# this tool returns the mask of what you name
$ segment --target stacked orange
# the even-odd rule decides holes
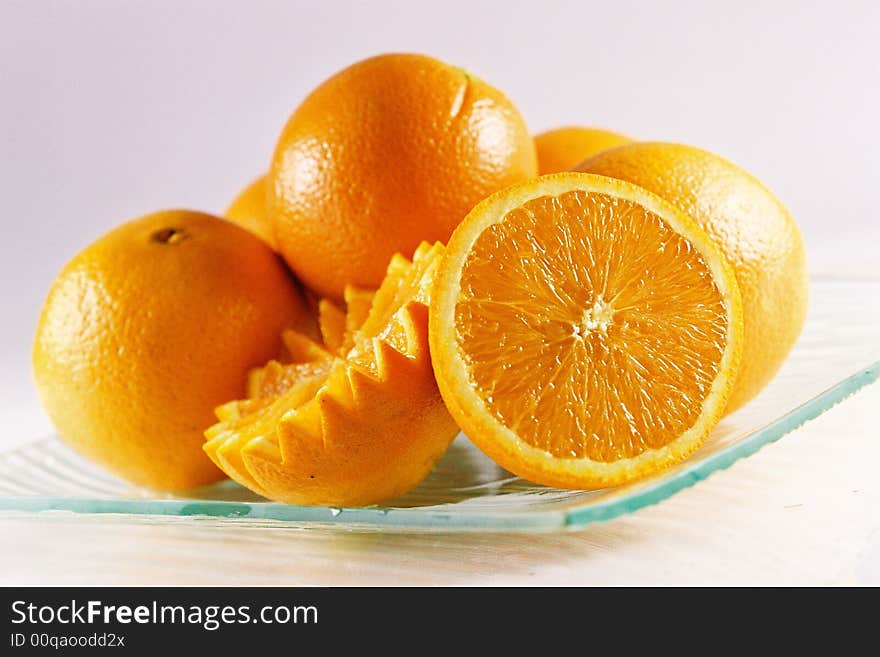
[[[296,504],[361,505],[391,500],[420,483],[460,427],[487,455],[515,473],[538,483],[571,488],[597,488],[633,481],[680,461],[704,443],[720,417],[747,402],[772,378],[800,332],[806,307],[806,269],[799,229],[780,202],[750,175],[720,157],[687,146],[636,142],[611,131],[572,126],[532,136],[509,98],[471,73],[423,55],[392,54],[361,61],[326,80],[289,117],[265,173],[247,187],[220,218],[189,211],[163,212],[128,223],[81,252],[59,276],[42,311],[34,351],[34,372],[42,400],[62,436],[75,448],[138,485],[177,491],[227,476],[266,498]]]

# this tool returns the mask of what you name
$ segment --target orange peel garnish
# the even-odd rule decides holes
[[[230,402],[216,409],[219,422],[206,432],[205,452],[232,479],[267,498],[288,503],[342,506],[367,505],[398,497],[419,483],[442,455],[459,429],[443,403],[435,382],[428,345],[428,308],[432,283],[444,246],[421,244],[410,261],[398,255],[391,260],[385,280],[375,293],[350,287],[345,291],[345,310],[327,300],[319,303],[320,342],[291,330],[282,337],[291,362],[272,361],[251,373],[248,383],[248,399]]]

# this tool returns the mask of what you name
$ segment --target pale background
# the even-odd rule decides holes
[[[871,1],[829,2],[592,2],[587,0],[524,2],[388,2],[176,2],[0,0],[0,204],[4,239],[0,240],[0,293],[4,309],[0,325],[0,447],[49,431],[49,424],[38,407],[29,376],[29,351],[40,304],[53,276],[76,251],[119,222],[158,209],[181,205],[220,213],[237,191],[266,167],[275,140],[287,116],[310,89],[338,69],[361,58],[386,51],[420,51],[463,66],[509,94],[535,132],[570,122],[604,126],[639,138],[684,141],[716,151],[757,174],[784,200],[803,227],[813,274],[819,277],[877,276],[876,244],[880,243],[880,215],[876,208],[880,166],[880,4]],[[865,415],[878,404],[862,402],[836,417],[857,415],[857,438],[874,426]]]

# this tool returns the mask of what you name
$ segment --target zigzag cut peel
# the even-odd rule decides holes
[[[420,482],[445,451],[458,429],[442,401],[434,379],[428,344],[428,307],[433,279],[443,246],[421,244],[411,262],[397,255],[391,260],[385,280],[375,293],[349,287],[345,295],[345,311],[326,300],[318,304],[321,344],[300,333],[286,332],[284,341],[292,363],[271,362],[251,374],[248,387],[249,399],[228,403],[216,409],[219,422],[206,432],[205,451],[230,477],[267,498],[288,503],[349,506],[373,504],[398,497]]]

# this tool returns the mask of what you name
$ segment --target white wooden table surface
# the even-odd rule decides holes
[[[568,533],[526,534],[381,533],[375,530],[232,527],[204,521],[134,523],[105,516],[2,514],[0,523],[0,584],[209,585],[509,585],[817,584],[880,585],[880,384],[875,383],[758,453],[659,504],[621,518]]]

